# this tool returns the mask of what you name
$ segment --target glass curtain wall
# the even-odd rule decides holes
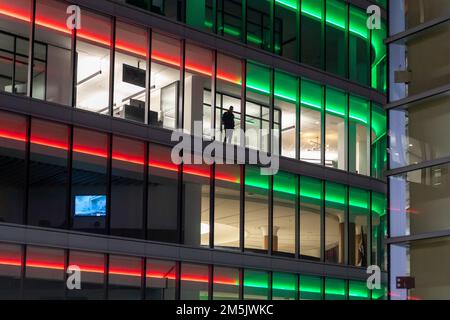
[[[300,177],[300,248],[300,257],[304,259],[317,260],[321,260],[322,256],[322,235],[321,226],[323,222],[322,214],[323,206],[323,182],[319,180],[307,177]]]
[[[348,60],[348,48],[347,44],[348,28],[348,4],[345,3],[339,0],[326,0],[326,33],[325,37],[326,57],[325,61],[326,71],[336,74],[343,77],[347,77],[348,70],[347,66]]]
[[[364,99],[354,96],[350,96],[349,110],[349,171],[363,175],[370,175],[370,134],[369,130],[370,124],[370,102]]]
[[[247,36],[246,40],[249,45],[262,49],[273,52],[273,39],[274,35],[273,12],[275,0],[259,1],[261,0],[247,0],[247,8],[246,12],[247,16],[246,26],[247,30]]]
[[[321,85],[302,79],[301,84],[301,113],[300,117],[301,121],[300,128],[300,160],[317,164],[322,164],[323,162],[322,156],[323,136],[322,131],[324,111],[324,89]]]
[[[346,236],[347,232],[346,227],[347,215],[346,217],[347,205],[347,187],[343,185],[338,184],[326,181],[325,186],[325,262],[342,264],[346,263],[345,259],[346,255],[346,245],[347,241]]]
[[[300,0],[289,0],[281,1],[275,0],[275,8],[274,29],[275,53],[290,59],[297,61],[299,60],[299,56],[300,28],[299,24],[300,16]]]
[[[302,31],[301,38],[301,49],[300,61],[317,68],[323,69],[325,60],[324,43],[325,34],[324,30],[325,12],[325,0],[301,0],[301,23],[300,30]],[[303,30],[308,30],[307,32],[303,32]]]
[[[325,165],[331,167],[342,170],[347,170],[348,132],[347,134],[348,118],[348,102],[347,94],[339,90],[327,87],[326,89],[325,122]]]
[[[147,81],[148,70],[147,65],[149,42],[149,37],[147,29],[134,26],[130,24],[116,21],[115,42],[114,82],[114,91],[113,116],[143,123],[147,123],[148,110],[147,105],[147,93],[148,88]]]
[[[370,238],[369,234],[370,230],[369,228],[370,224],[370,193],[364,190],[353,188],[349,188],[349,221],[348,240],[349,244],[348,249],[349,264],[356,266],[363,267],[367,266],[370,258],[368,256],[368,247]]]
[[[300,114],[299,113],[299,96],[298,92],[299,88],[299,81],[296,77],[277,71],[275,74],[275,83],[274,87],[275,99],[274,114],[281,114],[280,118],[281,122],[280,124],[274,124],[274,136],[272,150],[276,154],[291,158],[297,158],[296,154],[297,146],[297,131]]]

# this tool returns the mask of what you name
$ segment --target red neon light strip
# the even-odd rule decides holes
[[[31,143],[47,147],[68,151],[68,146],[64,143],[36,137],[31,137]],[[84,154],[103,158],[107,158],[107,153],[103,150],[74,145],[73,151]],[[163,162],[154,160],[150,160],[148,165],[152,167],[169,171],[178,172],[178,166],[172,163]],[[133,157],[126,155],[115,153],[112,156],[113,160],[121,161],[140,165],[144,165],[144,162],[141,157]],[[8,132],[4,130],[0,130],[0,138],[5,138],[11,140],[22,142],[26,142],[25,134],[14,133]],[[210,177],[209,171],[201,170],[185,167],[183,172],[187,174],[208,178]],[[223,181],[235,183],[239,183],[239,178],[218,173],[216,175],[216,179]]]
[[[46,20],[40,17],[36,17],[35,24],[56,31],[67,34],[72,34],[71,30],[68,30],[66,26],[58,24],[53,21]],[[104,38],[95,34],[88,32],[83,29],[79,29],[77,32],[77,37],[104,45],[110,47],[111,43],[110,39]],[[116,49],[135,54],[145,58],[147,54],[146,50],[132,46],[132,45],[120,41],[116,41]],[[0,8],[0,13],[9,17],[24,21],[31,24],[31,19],[29,15],[23,12],[13,11],[13,9],[5,8]],[[179,68],[180,64],[179,60],[175,60],[171,57],[167,57],[160,53],[152,52],[151,57],[156,60],[175,66]],[[240,78],[220,70],[217,70],[217,78],[231,83],[241,85],[241,80]],[[213,76],[211,70],[206,69],[202,66],[198,66],[192,63],[187,62],[185,66],[188,70],[209,76]]]

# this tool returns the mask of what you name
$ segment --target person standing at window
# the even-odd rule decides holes
[[[225,131],[225,136],[224,143],[231,143],[235,126],[234,116],[233,111],[233,106],[230,106],[229,110],[225,112],[222,116],[222,125]]]

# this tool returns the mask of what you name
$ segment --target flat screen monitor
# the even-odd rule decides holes
[[[106,216],[106,195],[76,195],[75,198],[75,209],[74,216],[79,217],[101,217]]]

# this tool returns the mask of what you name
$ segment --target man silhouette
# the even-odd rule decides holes
[[[225,134],[224,143],[231,143],[235,126],[233,110],[233,106],[230,106],[229,110],[225,112],[222,116],[222,123],[223,127],[225,130]]]

